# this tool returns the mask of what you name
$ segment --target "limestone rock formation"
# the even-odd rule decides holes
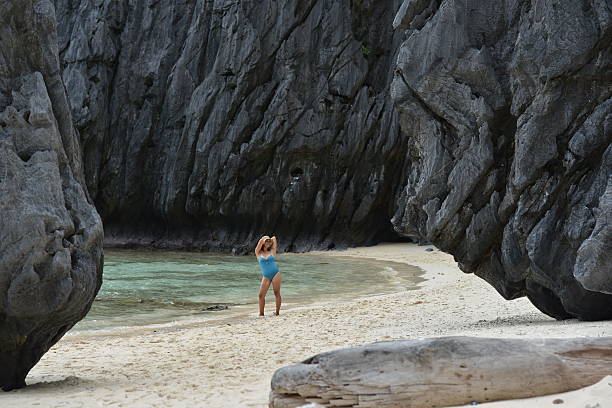
[[[111,245],[143,244],[164,247],[195,248],[248,252],[263,233],[280,236],[281,249],[300,250],[362,244],[397,237],[390,222],[395,194],[404,165],[406,140],[399,138],[397,113],[387,95],[396,51],[402,36],[391,29],[399,1],[346,0],[148,1],[114,1],[86,2],[55,0],[59,21],[63,80],[67,88],[75,124],[82,137],[87,184],[105,224],[106,241]]]
[[[462,270],[485,279],[508,300],[525,295],[542,311],[557,318],[612,319],[612,143],[612,14],[610,1],[548,2],[521,0],[488,1],[470,0],[420,1],[406,0],[394,20],[395,28],[408,30],[399,52],[390,93],[399,110],[402,139],[407,139],[406,182],[393,221],[399,233],[425,238],[456,257]]]
[[[258,1],[134,2],[103,1],[85,6],[68,0],[56,0],[60,21],[60,47],[72,114],[83,139],[87,182],[106,223],[111,243],[248,250],[257,234],[269,231],[281,236],[284,249],[304,249],[373,242],[390,236],[389,218],[399,233],[431,241],[457,258],[463,270],[485,278],[507,299],[527,295],[539,308],[556,317],[612,318],[610,294],[610,154],[610,4],[597,0],[559,4],[520,0],[496,2],[420,0],[394,1]]]
[[[558,318],[612,319],[610,198],[611,194],[612,29],[610,1],[460,0],[387,0],[187,1],[147,0],[82,2],[71,0],[55,0],[59,22],[59,42],[62,70],[74,122],[81,135],[87,184],[104,219],[110,244],[131,244],[250,251],[257,236],[267,232],[282,237],[281,249],[299,250],[371,243],[400,234],[432,242],[455,257],[463,270],[488,280],[507,300],[526,295],[542,311]]]
[[[28,371],[43,353],[86,313],[101,282],[103,226],[91,202],[100,209],[112,243],[247,251],[262,232],[280,235],[282,249],[299,250],[371,243],[401,235],[426,240],[454,255],[463,270],[488,280],[507,300],[526,295],[542,311],[558,318],[612,319],[612,15],[610,1],[462,0],[243,0],[131,0],[125,1],[7,0],[0,3],[0,289],[0,382],[5,389],[21,386]]]
[[[0,387],[7,390],[24,386],[27,373],[46,351],[86,314],[101,283],[102,265],[102,223],[95,209],[89,202],[82,183],[83,177],[78,136],[72,124],[71,113],[60,74],[53,4],[48,0],[8,0],[0,2]]]

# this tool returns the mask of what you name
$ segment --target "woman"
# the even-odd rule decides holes
[[[275,257],[277,249],[277,241],[276,237],[263,236],[258,242],[255,250],[255,254],[261,267],[262,277],[259,295],[259,316],[264,316],[265,297],[271,283],[273,287],[276,303],[276,310],[275,315],[279,315],[281,304],[281,296],[280,292],[281,282],[281,274],[275,262]]]

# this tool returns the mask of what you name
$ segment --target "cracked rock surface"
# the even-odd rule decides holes
[[[5,0],[0,6],[0,387],[7,390],[24,386],[26,375],[48,349],[87,313],[101,283],[102,269],[102,223],[93,205],[89,203],[85,192],[78,137],[73,126],[67,98],[60,74],[53,4],[49,0],[25,1]]]
[[[394,197],[404,165],[406,140],[399,137],[398,114],[388,96],[394,58],[403,33],[392,31],[392,23],[400,2],[367,0],[209,1],[113,1],[83,2],[56,0],[63,74],[74,119],[82,138],[87,184],[104,221],[108,245],[141,245],[249,252],[263,233],[279,235],[281,249],[302,250],[339,247],[397,238],[390,220],[394,210]]]
[[[484,278],[508,299],[527,295],[540,310],[558,318],[602,319],[612,317],[611,203],[612,20],[610,1],[462,0],[350,1],[346,0],[230,1],[79,1],[55,0],[59,23],[59,50],[71,111],[82,142],[87,185],[104,220],[109,245],[146,245],[248,252],[259,235],[269,232],[281,237],[282,250],[307,250],[373,243],[394,237],[396,233],[428,241],[454,255],[463,270]]]
[[[558,318],[612,319],[611,247],[612,147],[611,11],[609,1],[463,0],[375,1],[371,0],[193,1],[145,0],[111,1],[44,0],[10,1],[0,4],[0,246],[0,345],[3,387],[21,386],[26,373],[47,349],[86,313],[100,283],[102,227],[84,186],[104,219],[109,244],[249,251],[262,233],[276,233],[284,250],[304,250],[374,243],[400,234],[426,240],[454,255],[463,270],[485,279],[507,299],[526,296],[543,312]]]
[[[423,237],[455,256],[462,270],[485,279],[507,299],[526,296],[542,311],[557,318],[612,319],[612,185],[612,6],[609,1],[548,2],[512,0],[483,2],[474,0],[419,1],[409,0],[403,4],[394,20],[395,27],[406,29],[407,37],[399,49],[391,92],[400,114],[401,139],[407,139],[406,182],[393,221],[399,233]]]

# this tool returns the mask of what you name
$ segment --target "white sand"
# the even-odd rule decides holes
[[[283,311],[280,317],[257,318],[255,310],[250,314],[218,322],[166,329],[129,331],[113,335],[82,335],[65,337],[47,353],[28,376],[28,388],[0,395],[0,407],[267,407],[270,378],[277,368],[335,348],[384,340],[457,335],[492,337],[557,337],[612,336],[612,322],[555,321],[539,312],[525,299],[506,301],[481,279],[461,273],[450,255],[409,244],[385,244],[372,247],[324,253],[333,256],[355,256],[407,263],[421,267],[427,279],[421,289],[345,302],[333,302]],[[502,405],[528,407],[524,405]]]

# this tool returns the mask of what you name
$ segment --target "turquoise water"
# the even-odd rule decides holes
[[[185,320],[205,320],[225,315],[229,312],[243,310],[256,311],[257,296],[261,279],[258,263],[254,256],[236,256],[220,254],[180,252],[154,252],[130,250],[106,250],[103,285],[87,317],[75,326],[75,330],[93,330],[117,327],[161,324]],[[420,280],[418,268],[398,263],[305,254],[280,254],[277,258],[277,263],[282,273],[282,290],[283,302],[287,305],[306,304],[324,300],[339,300],[414,288]],[[274,298],[271,287],[266,300],[267,314],[273,310]],[[229,311],[207,311],[210,306],[227,306]]]

